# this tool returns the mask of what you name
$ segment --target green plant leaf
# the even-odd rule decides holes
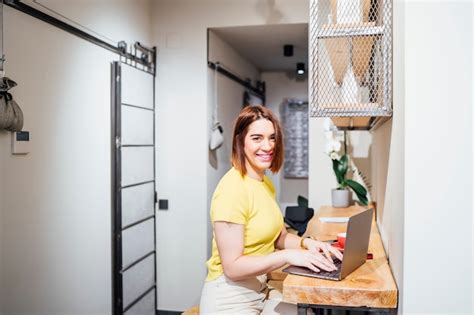
[[[346,184],[353,189],[356,194],[366,195],[367,193],[367,191],[362,185],[355,181],[351,179],[346,179]]]
[[[341,184],[343,180],[343,177],[340,176],[339,167],[340,162],[337,160],[332,160],[333,168],[338,184]]]
[[[300,195],[298,195],[297,200],[298,206],[308,208],[308,199]]]
[[[347,174],[348,166],[348,156],[345,154],[341,157],[340,162],[340,171],[343,177],[345,178],[346,172]]]
[[[363,205],[367,205],[368,204],[367,191],[362,185],[355,181],[350,179],[346,179],[345,182],[356,194],[358,199]]]
[[[340,160],[332,160],[333,165],[333,169],[336,176],[336,178],[339,184],[342,184],[345,178],[348,167],[348,159],[347,155],[343,155]]]

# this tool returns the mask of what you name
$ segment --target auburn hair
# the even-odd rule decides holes
[[[248,106],[242,109],[235,123],[233,135],[232,150],[231,163],[243,176],[246,175],[247,171],[245,164],[246,159],[244,150],[245,142],[245,138],[248,132],[249,125],[258,120],[265,119],[272,122],[275,132],[275,145],[273,151],[273,158],[269,169],[274,173],[278,172],[283,164],[284,156],[284,149],[282,128],[279,121],[273,113],[267,108],[259,105],[257,106]]]

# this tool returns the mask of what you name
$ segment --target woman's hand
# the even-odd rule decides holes
[[[342,261],[343,256],[341,252],[332,246],[328,243],[315,240],[308,238],[304,240],[305,247],[306,246],[307,247],[309,251],[318,253],[321,252],[325,255],[324,256],[332,262],[333,261],[331,255],[332,254],[337,258]]]
[[[315,272],[319,272],[321,268],[322,269],[328,271],[332,271],[337,269],[331,259],[328,259],[318,251],[311,250],[295,249],[284,249],[287,263],[293,265],[298,266],[305,267]]]

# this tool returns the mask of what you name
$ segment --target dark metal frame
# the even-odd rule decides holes
[[[0,12],[0,28],[1,26],[0,35],[0,43],[1,47],[0,52],[0,71],[4,71],[4,64],[5,60],[4,51],[4,25],[3,6],[3,0],[0,0],[0,7],[1,5]]]
[[[121,270],[122,262],[121,231],[121,225],[122,225],[120,184],[117,177],[120,177],[121,163],[121,156],[118,151],[120,150],[120,144],[117,140],[117,135],[121,135],[121,111],[116,108],[121,105],[121,83],[117,84],[116,80],[121,77],[121,69],[117,61],[111,64],[111,152],[111,204],[112,212],[111,217],[112,229],[112,283],[112,314],[119,314],[118,310],[122,311],[123,307],[122,294],[123,289],[121,280],[118,276]]]
[[[154,259],[155,273],[154,277],[155,287],[155,314],[158,307],[158,297],[157,290],[158,292],[157,281],[157,254],[156,247],[157,249],[156,238],[156,206],[158,202],[157,192],[156,185],[156,146],[153,151],[153,172],[154,184],[153,182],[154,190],[153,188],[154,194],[154,212],[155,210],[154,217],[154,246],[155,252]],[[153,112],[154,116],[153,121],[153,145],[156,145],[156,127],[155,123],[156,117],[155,107],[156,93],[156,80],[154,79],[153,82]],[[154,58],[154,62],[156,65],[156,47],[153,48],[155,52],[153,58]],[[155,78],[156,74],[156,71],[154,71],[153,76]]]
[[[155,116],[153,119],[153,145],[121,145],[121,106],[130,106],[145,110],[150,110],[155,112],[155,80],[153,80],[153,109],[127,104],[121,103],[121,69],[120,62],[115,61],[111,65],[111,84],[112,88],[111,93],[111,125],[112,129],[111,138],[111,157],[112,161],[111,178],[112,194],[111,198],[112,202],[111,212],[112,224],[112,314],[117,315],[122,314],[131,308],[154,289],[155,291],[155,311],[157,308],[157,274],[156,265],[157,261],[156,248],[156,212],[152,215],[122,227],[122,195],[121,193],[122,189],[145,184],[153,183],[154,191],[154,213],[156,209],[157,200],[156,195],[156,153],[153,149],[153,180],[121,186],[121,169],[122,171],[121,151],[122,147],[155,146]],[[152,219],[153,219],[154,233],[154,249],[127,266],[122,266],[122,232],[126,229]],[[152,255],[154,255],[154,284],[132,302],[124,309],[123,300],[123,290],[122,273]]]
[[[314,311],[316,315],[322,315],[326,313],[332,314],[332,310],[353,311],[360,311],[373,313],[376,312],[382,314],[392,315],[393,314],[397,314],[397,309],[382,308],[360,307],[353,307],[337,306],[331,305],[309,304],[303,304],[297,303],[297,315],[306,315],[309,308],[310,308]]]
[[[228,70],[224,69],[220,63],[218,62],[214,63],[210,61],[208,61],[208,67],[216,71],[217,71],[227,77],[243,86],[256,95],[262,98],[262,99],[265,104],[265,86],[263,82],[258,81],[259,83],[260,88],[252,86],[250,82],[250,80],[244,80],[240,78],[239,77]]]
[[[138,42],[134,44],[135,54],[137,50],[141,52],[143,56],[139,57],[126,51],[126,47],[120,46],[116,47],[94,36],[56,18],[32,7],[18,0],[4,0],[4,4],[45,22],[99,46],[117,54],[122,58],[127,61],[128,64],[136,67],[137,64],[142,65],[143,69],[137,68],[139,69],[155,75],[156,61],[156,47],[148,48],[142,45]],[[143,54],[144,52],[151,53],[151,58],[145,58]]]

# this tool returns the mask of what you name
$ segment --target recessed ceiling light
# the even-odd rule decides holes
[[[301,75],[305,73],[305,63],[297,63],[297,74]]]

